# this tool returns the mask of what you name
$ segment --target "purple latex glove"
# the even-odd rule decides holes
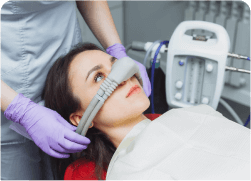
[[[44,152],[54,157],[59,158],[67,158],[70,156],[69,153],[79,152],[87,148],[87,146],[91,141],[87,138],[75,133],[76,127],[70,124],[55,111],[39,105],[33,102],[29,99],[25,97],[21,94],[18,94],[7,108],[4,113],[6,118],[23,126],[26,130],[37,146],[41,148]]]
[[[138,66],[140,71],[141,76],[143,81],[143,89],[147,97],[149,97],[151,93],[151,84],[144,65],[134,60]],[[106,51],[109,55],[116,57],[118,59],[120,59],[124,57],[128,57],[126,53],[126,49],[125,48],[122,44],[117,43],[107,48]]]

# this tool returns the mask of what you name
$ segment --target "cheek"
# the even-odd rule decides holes
[[[105,120],[105,122],[112,122],[115,120],[123,118],[121,117],[119,111],[120,113],[122,108],[123,110],[125,107],[125,103],[124,99],[121,95],[121,89],[117,88],[117,90],[112,93],[110,97],[108,97],[108,98],[103,105],[96,116],[97,120],[101,120],[99,121]]]
[[[91,101],[96,94],[99,88],[100,87],[92,87],[92,89],[91,89],[87,87],[89,86],[85,85],[82,92],[80,89],[81,95],[82,105],[85,110],[86,110]]]
[[[116,125],[120,124],[129,119],[136,117],[140,115],[149,107],[150,103],[149,99],[148,99],[144,93],[143,91],[142,94],[140,94],[132,99],[125,98],[121,98],[121,96],[114,96],[107,99],[103,106],[98,113],[95,118],[95,121],[101,123],[102,125],[113,126],[116,122]]]
[[[127,111],[129,110],[125,109],[125,104],[123,104],[122,105],[121,100],[116,99],[116,97],[112,96],[114,97],[109,97],[105,102],[104,104],[96,116],[95,119],[96,120],[100,123],[104,125],[111,125],[118,120],[121,120],[125,117],[123,116],[128,114]]]

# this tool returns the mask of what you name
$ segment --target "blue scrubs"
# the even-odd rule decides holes
[[[17,92],[22,94],[26,97],[30,98],[35,102],[42,100],[40,96],[44,85],[47,74],[50,68],[59,56],[68,52],[72,46],[82,41],[80,30],[76,15],[76,5],[75,1],[68,2],[52,1],[8,1],[3,6],[1,12],[1,79],[8,85]],[[26,138],[9,128],[13,122],[5,118],[3,112],[1,112],[1,179],[10,179],[29,180],[34,179],[38,180],[47,179],[55,179],[48,155],[35,145],[34,142]]]

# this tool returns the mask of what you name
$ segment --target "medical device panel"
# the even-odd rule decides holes
[[[216,109],[219,101],[224,84],[225,67],[228,53],[230,46],[230,42],[229,37],[225,29],[221,26],[213,23],[200,21],[186,21],[179,24],[172,36],[168,47],[168,51],[166,71],[166,96],[168,104],[173,107],[187,107],[202,104],[207,104]],[[196,29],[201,29],[215,33],[217,39],[207,39],[206,37],[198,36],[191,36],[184,33],[189,30],[193,30]]]

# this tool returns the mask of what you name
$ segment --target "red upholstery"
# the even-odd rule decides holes
[[[79,159],[72,163],[68,166],[65,172],[64,179],[65,180],[98,180],[94,172],[95,172],[95,164],[96,163],[87,161],[83,158],[79,158]],[[102,176],[102,180],[105,180],[106,176],[106,172],[105,170]]]
[[[153,120],[162,115],[160,114],[145,114],[145,115],[148,119]]]
[[[94,172],[95,172],[95,163],[93,162],[85,161],[87,160],[83,158],[79,158],[79,159],[69,165],[66,170],[64,177],[64,180],[98,180],[98,179]],[[160,116],[162,114],[145,114],[145,115],[148,119],[153,120]],[[106,172],[105,169],[102,176],[102,180],[105,180],[106,176]]]

